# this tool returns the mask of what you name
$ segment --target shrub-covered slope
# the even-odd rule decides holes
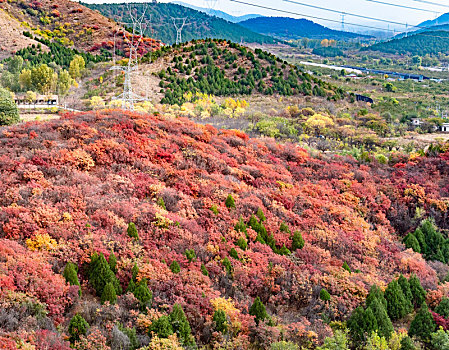
[[[189,333],[183,317],[178,305],[184,310],[197,344],[218,344],[226,340],[220,332],[227,329],[228,347],[247,348],[250,342],[264,348],[281,337],[308,346],[331,333],[324,320],[343,320],[362,301],[373,283],[383,286],[399,273],[416,273],[426,288],[437,288],[437,271],[430,267],[419,254],[404,248],[399,239],[418,225],[417,207],[421,217],[431,214],[441,228],[447,229],[447,198],[448,154],[408,161],[400,156],[389,165],[360,165],[350,159],[335,157],[327,159],[313,158],[304,150],[292,144],[281,145],[270,139],[249,139],[244,133],[194,124],[186,119],[168,119],[163,116],[142,115],[113,110],[71,115],[46,123],[30,123],[0,129],[0,282],[0,305],[3,313],[21,321],[0,324],[0,344],[14,345],[20,339],[43,346],[42,337],[64,344],[59,331],[69,335],[72,342],[113,345],[121,339],[131,339],[134,326],[141,346],[168,336],[171,341],[191,344]],[[117,301],[116,306],[100,305],[100,301]]]

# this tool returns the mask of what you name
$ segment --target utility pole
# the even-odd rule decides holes
[[[342,13],[344,14],[341,14],[341,20],[342,18],[341,26],[341,30],[344,31],[345,31],[345,18],[346,14]]]
[[[147,5],[143,7],[141,16],[136,10],[136,14],[128,4],[129,17],[130,15],[132,29],[132,33],[128,34],[124,29],[124,41],[127,42],[129,49],[129,57],[127,66],[120,66],[114,65],[111,69],[115,71],[119,71],[124,72],[125,76],[124,89],[123,93],[114,99],[120,99],[122,102],[122,109],[127,110],[134,111],[134,102],[145,100],[133,92],[132,81],[132,73],[139,70],[139,55],[138,50],[143,39],[143,35],[148,27],[148,24],[145,17],[148,7]]]
[[[179,45],[182,41],[182,31],[184,27],[186,24],[187,19],[186,17],[182,18],[173,18],[172,16],[172,20],[177,34],[176,39],[176,45]]]

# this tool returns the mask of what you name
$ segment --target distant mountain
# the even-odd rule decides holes
[[[430,27],[447,24],[449,24],[449,13],[446,13],[433,20],[429,20],[421,23],[419,26]]]
[[[424,33],[420,33],[413,35],[380,43],[378,43],[363,49],[365,51],[378,51],[386,53],[397,54],[425,55],[427,54],[436,55],[442,52],[449,52],[449,31],[429,31]]]
[[[447,24],[437,25],[426,28],[422,28],[418,30],[411,32],[405,33],[401,33],[395,36],[394,39],[398,39],[403,38],[407,36],[413,35],[426,32],[435,31],[449,31],[449,23]]]
[[[255,32],[275,37],[286,40],[306,37],[310,39],[331,39],[340,40],[356,38],[370,38],[370,36],[347,32],[334,30],[323,26],[306,19],[296,19],[285,17],[259,17],[240,22],[239,24]]]
[[[194,9],[198,11],[204,12],[212,16],[214,16],[225,20],[234,23],[238,23],[249,19],[261,17],[263,16],[256,14],[249,14],[241,16],[234,16],[222,11],[213,9],[210,10],[208,9],[196,6],[180,1],[174,1],[171,3],[177,4]]]
[[[166,44],[173,44],[176,40],[176,30],[173,23],[173,18],[186,18],[187,22],[182,31],[182,41],[185,42],[195,39],[210,38],[217,38],[229,40],[236,42],[257,43],[261,43],[276,44],[278,40],[252,31],[239,25],[194,9],[177,4],[169,3],[148,3],[148,9],[146,13],[146,17],[151,23],[151,28],[145,34]],[[124,4],[84,4],[85,6],[98,11],[105,16],[113,19],[119,22],[131,22],[128,12],[128,7]],[[142,3],[133,5],[139,14],[142,10]]]

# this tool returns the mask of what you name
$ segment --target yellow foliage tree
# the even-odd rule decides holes
[[[313,133],[317,136],[323,135],[327,133],[328,128],[334,126],[334,122],[333,119],[328,116],[327,116],[320,114],[314,114],[314,115],[308,118],[304,124],[305,129],[309,133]]]
[[[57,244],[56,240],[52,239],[47,232],[43,234],[36,234],[34,238],[32,239],[28,239],[27,238],[26,243],[29,249],[33,251],[40,250],[45,250],[50,251],[56,249],[57,245]]]

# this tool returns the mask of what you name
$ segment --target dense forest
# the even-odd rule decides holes
[[[149,3],[146,17],[150,24],[149,28],[145,34],[150,37],[159,40],[167,44],[172,44],[176,42],[176,30],[172,18],[187,18],[186,26],[182,29],[182,41],[189,41],[193,39],[208,38],[217,38],[231,40],[235,42],[260,43],[272,44],[278,41],[274,39],[251,31],[237,24],[226,21],[220,18],[209,16],[205,13],[189,8],[180,5],[168,3]],[[105,16],[113,19],[119,22],[131,22],[128,13],[128,8],[123,4],[84,4],[84,5],[100,12]],[[177,26],[181,26],[182,21],[178,20]]]
[[[368,51],[377,51],[394,54],[407,54],[424,56],[425,55],[437,55],[440,53],[447,53],[449,50],[449,32],[445,31],[430,31],[413,35],[399,39],[394,39],[390,41],[375,44],[371,46],[361,49]]]
[[[302,38],[317,39],[326,39],[341,40],[359,38],[370,38],[367,36],[354,33],[333,30],[306,19],[296,19],[285,17],[259,17],[240,22],[239,24],[255,32],[276,37],[287,40]]]

